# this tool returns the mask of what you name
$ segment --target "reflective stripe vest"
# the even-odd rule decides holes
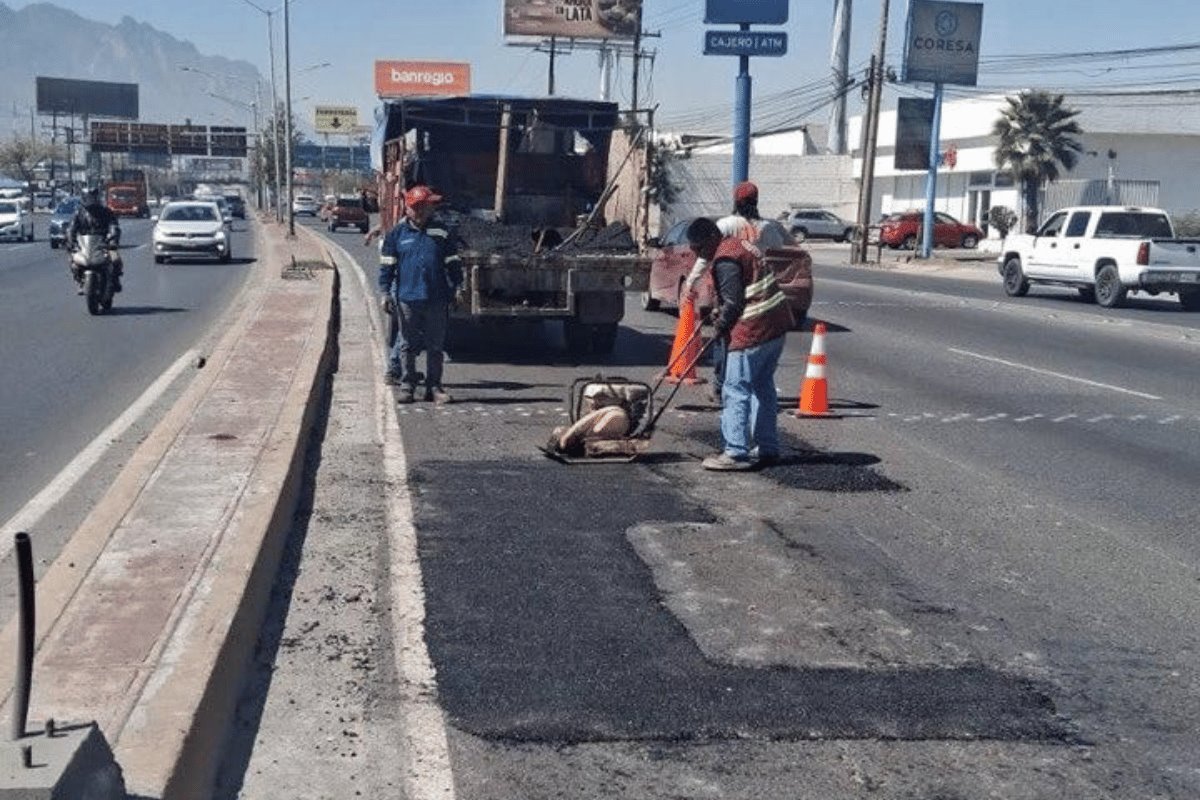
[[[768,268],[761,252],[751,243],[727,236],[720,244],[713,259],[714,265],[723,260],[730,260],[737,263],[741,271],[745,304],[741,316],[735,324],[730,335],[729,350],[748,349],[788,333],[793,323],[792,313],[786,297],[780,289],[772,271]],[[713,282],[718,295],[720,290],[714,278]]]

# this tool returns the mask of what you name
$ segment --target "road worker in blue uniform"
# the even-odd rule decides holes
[[[401,403],[413,403],[418,389],[417,356],[423,349],[426,353],[424,399],[440,404],[450,403],[451,397],[443,386],[444,349],[450,308],[463,283],[463,274],[454,234],[433,215],[443,198],[424,185],[416,185],[405,191],[405,217],[386,234],[381,248],[378,286],[385,311],[397,315],[399,331],[391,350],[386,381],[398,387],[397,400]]]

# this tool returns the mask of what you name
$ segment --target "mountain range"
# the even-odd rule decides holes
[[[16,10],[0,2],[0,107],[0,138],[30,132],[30,110],[35,104],[35,76],[54,77],[139,84],[139,120],[152,123],[251,126],[253,119],[249,106],[255,99],[256,85],[264,98],[269,96],[258,69],[249,62],[202,54],[194,45],[126,16],[115,26],[92,20],[49,3],[35,4]],[[35,119],[35,127],[49,126],[49,118]],[[263,103],[263,114],[269,113],[269,100]]]

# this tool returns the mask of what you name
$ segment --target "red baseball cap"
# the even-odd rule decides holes
[[[428,204],[434,204],[439,203],[443,200],[442,196],[435,193],[428,187],[424,185],[416,185],[406,191],[404,197],[406,206],[413,207]]]
[[[734,199],[735,203],[741,203],[749,201],[756,201],[758,198],[758,187],[752,182],[746,181],[740,183],[735,187],[734,194]]]

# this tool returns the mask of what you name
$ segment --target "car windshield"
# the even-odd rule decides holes
[[[136,195],[132,191],[120,190],[112,191],[112,197],[124,201],[130,200],[134,199]]]
[[[74,214],[79,204],[78,200],[73,199],[61,202],[56,209],[55,213],[61,215]]]
[[[337,200],[337,206],[340,208],[361,208],[361,201],[356,198],[345,198]]]
[[[0,214],[17,214],[17,205],[9,202],[0,203]]]
[[[212,206],[205,205],[172,206],[164,210],[161,219],[168,221],[182,221],[193,222],[216,221],[216,215]]]

